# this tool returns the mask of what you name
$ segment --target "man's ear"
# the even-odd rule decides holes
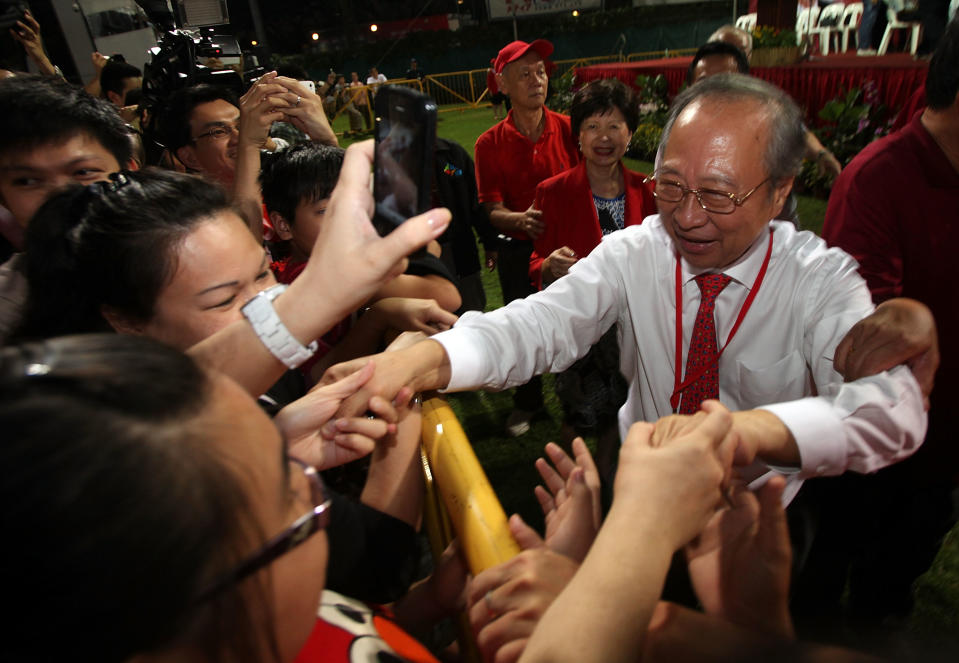
[[[123,106],[123,100],[121,95],[115,92],[111,91],[107,91],[106,94],[108,100],[115,106],[119,108]]]
[[[779,218],[783,208],[793,187],[795,177],[784,178],[773,183],[773,195],[772,206],[775,212],[773,218]]]
[[[196,155],[195,149],[193,145],[186,145],[177,149],[175,153],[176,157],[190,170],[198,171],[201,170],[199,162]]]
[[[140,336],[144,335],[144,324],[133,320],[110,307],[106,306],[100,306],[100,313],[107,322],[117,333]]]
[[[289,241],[293,237],[290,223],[288,221],[283,215],[276,211],[269,211],[269,219],[275,230],[279,238],[284,241]]]

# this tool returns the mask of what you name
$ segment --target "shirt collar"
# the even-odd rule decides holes
[[[513,110],[511,109],[508,113],[504,121],[506,125],[512,133],[532,143],[530,139],[519,131],[513,120]],[[552,134],[553,130],[550,114],[550,111],[544,104],[543,109],[544,116],[543,125],[543,131],[540,140],[542,140],[542,136],[544,136]]]

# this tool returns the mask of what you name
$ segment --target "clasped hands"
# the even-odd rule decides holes
[[[786,605],[790,552],[784,514],[780,500],[784,483],[780,477],[769,482],[756,497],[732,478],[734,461],[749,455],[741,448],[731,413],[716,401],[706,401],[701,412],[688,417],[666,417],[656,424],[635,423],[623,444],[615,484],[615,498],[606,522],[600,525],[599,476],[586,444],[579,438],[573,442],[573,459],[553,443],[545,449],[550,462],[540,458],[536,465],[545,485],[535,491],[544,513],[545,533],[543,539],[516,515],[510,520],[510,529],[524,550],[515,559],[479,574],[471,583],[468,600],[470,621],[485,659],[504,662],[517,660],[542,615],[575,574],[589,553],[593,542],[601,528],[614,536],[636,538],[636,546],[655,546],[658,538],[666,555],[685,546],[693,584],[707,612],[728,621],[779,636],[790,637],[792,633]],[[630,564],[632,560],[609,560],[611,565]]]
[[[240,140],[263,148],[269,145],[269,130],[273,122],[286,121],[308,135],[315,142],[337,145],[337,140],[323,109],[322,99],[298,81],[269,72],[261,77],[240,99]]]

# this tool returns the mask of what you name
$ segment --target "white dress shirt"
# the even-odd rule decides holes
[[[803,477],[840,474],[847,470],[870,473],[906,457],[916,450],[925,436],[926,420],[921,389],[906,366],[846,384],[832,366],[833,351],[850,328],[873,310],[870,294],[854,260],[808,231],[799,232],[789,223],[774,221],[768,226],[775,229],[771,256],[765,278],[741,326],[719,360],[719,400],[733,411],[762,407],[778,416],[791,431],[800,450],[801,468],[774,468],[790,477],[784,500],[794,497]],[[675,252],[657,214],[641,224],[610,234],[589,254],[545,290],[486,314],[467,312],[451,330],[431,337],[445,347],[453,370],[448,392],[478,388],[501,389],[526,382],[534,374],[563,371],[586,352],[612,324],[618,323],[622,373],[629,383],[628,399],[618,414],[622,437],[634,421],[653,421],[672,413],[670,399],[674,386],[675,348]],[[718,344],[724,345],[766,255],[769,233],[767,228],[741,258],[722,271],[733,280],[716,298],[715,315]],[[684,366],[701,293],[693,278],[700,272],[682,260]],[[741,473],[749,480],[765,480],[770,468],[758,462]]]

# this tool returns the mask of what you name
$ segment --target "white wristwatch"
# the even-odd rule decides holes
[[[302,345],[289,331],[279,318],[275,310],[272,302],[287,289],[287,285],[279,284],[260,292],[246,303],[241,310],[262,342],[273,355],[291,369],[296,368],[314,355],[319,347],[315,340],[308,346]]]

